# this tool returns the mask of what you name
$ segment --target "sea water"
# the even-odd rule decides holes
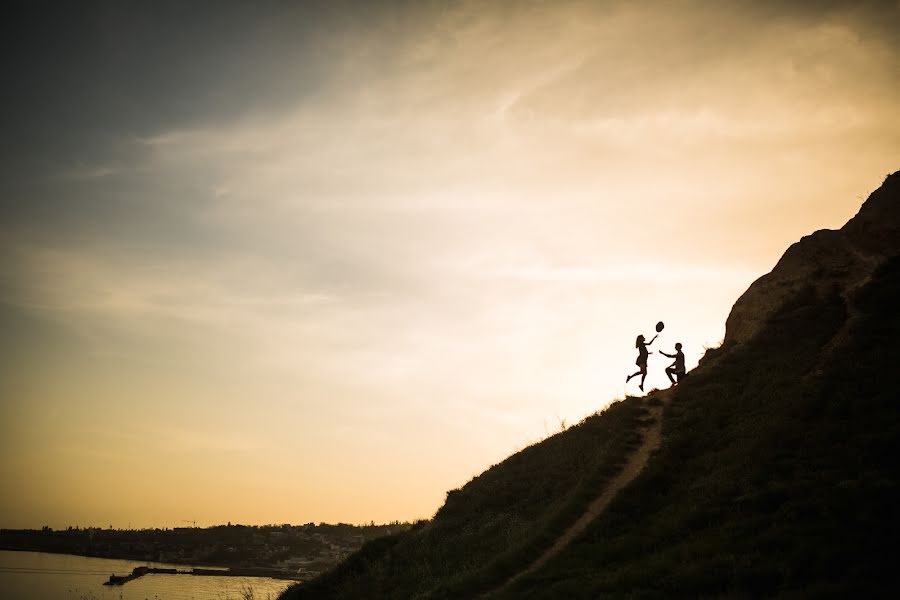
[[[254,577],[204,576],[149,574],[119,586],[103,586],[111,574],[128,575],[137,566],[153,566],[188,570],[188,566],[32,552],[0,551],[0,599],[7,600],[245,600],[275,600],[283,590],[292,585],[291,581]]]

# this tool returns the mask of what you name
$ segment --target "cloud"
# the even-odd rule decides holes
[[[867,19],[846,17],[850,6],[836,3],[824,14],[736,6],[702,11],[612,3],[603,6],[576,2],[559,4],[426,6],[403,14],[382,8],[365,26],[340,9],[328,14],[329,34],[311,33],[295,46],[284,39],[288,29],[260,17],[258,32],[275,33],[273,45],[239,59],[233,52],[189,54],[200,43],[176,36],[173,52],[188,61],[174,76],[157,72],[159,58],[170,50],[146,49],[160,110],[131,127],[114,118],[99,121],[120,153],[115,161],[76,160],[62,180],[31,187],[28,203],[17,204],[4,227],[5,299],[76,323],[119,327],[138,335],[161,335],[175,324],[255,338],[259,344],[292,347],[304,336],[309,345],[325,344],[327,327],[359,327],[360,346],[376,348],[393,329],[429,329],[454,310],[491,313],[483,298],[503,303],[546,284],[607,285],[735,282],[746,280],[767,257],[728,231],[732,207],[754,197],[761,204],[778,189],[737,184],[777,160],[793,171],[793,148],[802,146],[807,160],[831,164],[844,159],[821,139],[856,139],[885,127],[898,84],[884,75],[896,64],[889,37],[865,35]],[[211,102],[199,89],[211,74],[176,90],[175,105],[159,99],[160,93],[212,63],[217,90],[228,90],[228,103]],[[294,82],[257,90],[227,84],[252,71]],[[720,247],[715,257],[683,233],[694,226]],[[218,49],[223,41],[205,27],[198,34]],[[228,32],[239,12],[228,10],[219,17]],[[128,32],[134,17],[118,14],[96,18],[121,20]],[[801,210],[780,220],[784,228],[804,218]],[[297,71],[285,59],[288,49],[300,57]],[[185,105],[197,101],[209,112],[202,115]],[[405,326],[397,313],[413,311]],[[340,332],[338,347],[352,343]],[[150,29],[163,26],[155,14]],[[83,139],[77,126],[67,134]]]
[[[628,282],[660,285],[669,284],[686,285],[700,283],[744,282],[753,275],[751,271],[738,268],[718,268],[711,266],[700,266],[658,263],[640,263],[628,262],[627,264],[609,265],[598,267],[553,267],[539,266],[509,269],[500,271],[500,276],[529,281],[550,283],[603,284]]]
[[[121,170],[111,165],[102,165],[98,164],[94,165],[79,164],[63,171],[60,176],[64,179],[81,180],[86,180],[99,179],[113,176],[119,174]]]
[[[130,417],[151,405],[175,421],[145,434],[190,455],[238,449],[279,464],[280,456],[336,456],[352,477],[364,474],[364,463],[386,460],[365,443],[421,447],[417,460],[447,461],[428,441],[461,433],[486,439],[493,459],[543,433],[555,413],[572,423],[619,394],[634,334],[662,318],[695,360],[705,341],[718,339],[731,302],[793,241],[817,227],[838,227],[859,207],[857,197],[890,170],[898,149],[896,32],[886,26],[896,15],[879,4],[828,3],[822,10],[771,3],[605,3],[577,2],[280,5],[190,5],[174,20],[171,6],[65,10],[32,35],[44,17],[28,17],[4,57],[16,60],[4,141],[0,234],[0,302],[22,338],[41,329],[64,332],[69,353],[39,348],[15,377],[16,429],[28,440],[32,417],[57,409],[86,421]],[[460,480],[485,459],[467,446],[456,458]],[[137,440],[108,438],[90,447],[121,444],[151,455]]]

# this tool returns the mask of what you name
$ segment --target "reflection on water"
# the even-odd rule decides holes
[[[144,565],[164,567],[190,568],[184,565],[174,565],[29,552],[0,551],[0,598],[39,600],[240,600],[250,596],[255,600],[275,600],[292,582],[265,578],[174,575],[146,575],[122,586],[102,586],[112,573],[122,575],[130,573],[134,567]]]

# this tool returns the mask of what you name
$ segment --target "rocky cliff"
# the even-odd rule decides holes
[[[881,187],[870,195],[857,214],[839,230],[819,230],[790,246],[771,272],[757,279],[736,302],[726,322],[725,347],[745,343],[756,334],[771,317],[788,301],[805,288],[811,288],[820,295],[836,288],[846,297],[871,277],[872,273],[889,258],[900,254],[900,171],[888,176]]]

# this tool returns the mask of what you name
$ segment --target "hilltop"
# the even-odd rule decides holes
[[[736,302],[726,322],[725,345],[740,344],[749,340],[769,323],[774,314],[793,298],[808,289],[820,296],[827,295],[829,288],[839,289],[841,295],[848,299],[856,289],[865,284],[880,265],[899,252],[900,241],[900,171],[888,177],[880,188],[870,195],[857,214],[840,230],[819,230],[790,246],[771,272],[757,279]]]
[[[896,586],[891,574],[900,525],[897,508],[900,498],[894,457],[900,455],[900,372],[895,355],[900,323],[900,172],[890,175],[842,229],[817,231],[791,246],[772,271],[752,284],[736,303],[728,319],[724,345],[708,352],[700,366],[672,392],[654,392],[645,399],[626,398],[570,429],[515,454],[447,495],[447,501],[432,520],[418,523],[410,531],[372,541],[331,572],[287,591],[282,598],[467,598],[491,591],[498,598],[695,597],[856,597],[888,595]],[[537,568],[526,571],[623,473],[630,457],[643,446],[657,414],[661,414],[661,441],[644,466],[572,540]]]

